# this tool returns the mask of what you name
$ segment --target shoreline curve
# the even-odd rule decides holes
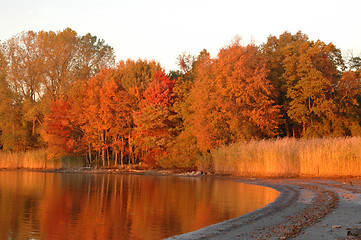
[[[236,181],[248,184],[253,184],[273,188],[281,193],[276,200],[264,207],[236,218],[222,222],[191,232],[167,238],[168,240],[173,239],[286,239],[290,238],[301,239],[361,239],[361,223],[359,217],[361,213],[361,180],[357,179],[262,179],[251,180],[241,179]]]

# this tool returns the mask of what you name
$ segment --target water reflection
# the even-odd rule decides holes
[[[14,172],[2,171],[0,175],[0,239],[159,239],[191,231],[219,222],[236,217],[264,206],[275,199],[279,195],[275,190],[258,186],[248,185],[234,182],[229,180],[209,178],[193,178],[154,176],[117,175],[99,175],[65,174],[28,172]]]

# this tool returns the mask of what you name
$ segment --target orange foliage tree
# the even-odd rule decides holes
[[[140,101],[139,110],[133,114],[136,126],[134,130],[134,135],[136,143],[141,149],[144,154],[144,160],[150,164],[155,164],[155,160],[164,154],[166,147],[172,136],[172,116],[173,114],[171,110],[172,98],[174,83],[164,71],[159,71],[154,74],[153,80],[143,94],[144,98]]]
[[[289,117],[287,112],[289,108],[289,104],[291,100],[287,97],[287,93],[292,84],[295,80],[297,66],[294,60],[299,58],[300,53],[300,49],[305,49],[308,45],[308,37],[300,31],[293,35],[288,32],[284,32],[278,37],[272,35],[268,37],[267,42],[262,45],[262,50],[267,60],[267,67],[269,70],[268,77],[275,88],[276,98],[276,103],[281,107],[280,111],[283,119],[280,121],[279,132],[280,136],[286,136],[290,137],[293,136],[293,132],[297,132],[299,125]]]
[[[161,69],[160,64],[155,61],[140,60],[134,61],[129,59],[126,61],[120,61],[117,65],[116,69],[117,75],[116,80],[120,82],[118,84],[122,85],[127,92],[135,96],[138,101],[142,100],[143,93],[151,82],[153,81],[153,77],[155,73]]]
[[[344,62],[341,55],[341,51],[335,47],[332,43],[326,44],[320,40],[314,41],[310,41],[306,35],[299,31],[293,35],[288,32],[281,34],[278,38],[274,36],[269,37],[267,43],[263,45],[263,52],[267,58],[267,65],[270,71],[269,77],[279,94],[277,101],[281,108],[284,126],[281,126],[281,136],[308,137],[337,136],[343,136],[358,135],[360,125],[357,116],[359,111],[358,102],[358,91],[356,86],[358,83],[357,76],[347,72],[341,73],[345,68]],[[349,61],[350,70],[356,70],[359,65],[359,58],[353,56]]]
[[[272,85],[267,78],[267,71],[264,58],[260,53],[257,47],[253,45],[241,46],[237,41],[231,45],[221,50],[216,59],[211,59],[209,55],[204,57],[196,69],[196,80],[191,95],[191,101],[193,113],[191,117],[192,127],[200,148],[203,152],[211,150],[223,144],[227,144],[241,140],[256,138],[272,137],[277,134],[277,130],[279,115],[279,107],[275,105]]]
[[[341,74],[339,69],[343,66],[340,51],[332,44],[326,44],[320,41],[313,42],[311,41],[303,44],[303,47],[299,49],[298,56],[291,59],[285,66],[293,69],[292,72],[287,69],[285,73],[293,81],[289,81],[289,85],[287,91],[287,96],[290,100],[287,114],[302,127],[302,131],[301,135],[305,137],[344,135],[338,129],[339,122],[337,114],[337,92],[335,87],[340,80]]]
[[[55,100],[51,103],[50,110],[44,117],[44,125],[43,123],[41,134],[44,140],[47,144],[49,156],[50,158],[63,156],[72,155],[77,152],[80,145],[79,140],[81,134],[78,130],[76,123],[72,116],[72,106],[68,99],[64,96]]]
[[[360,89],[360,58],[352,57],[349,62],[349,68],[346,72],[340,50],[332,44],[326,44],[321,41],[310,41],[306,35],[300,32],[293,35],[286,32],[277,37],[271,35],[261,48],[252,44],[244,46],[237,41],[222,49],[214,59],[205,49],[196,57],[184,54],[179,57],[179,71],[174,71],[167,75],[156,61],[139,60],[120,61],[115,68],[100,70],[112,66],[113,52],[111,48],[89,34],[79,37],[70,28],[60,32],[29,32],[9,40],[0,51],[0,102],[4,103],[0,110],[0,116],[4,117],[0,123],[2,147],[12,146],[7,142],[18,141],[10,149],[22,148],[29,149],[41,146],[41,142],[37,137],[38,130],[42,124],[42,137],[47,143],[52,156],[79,154],[85,155],[89,163],[98,162],[104,165],[130,163],[140,159],[155,165],[193,169],[198,156],[203,157],[215,148],[244,140],[289,136],[300,137],[360,135],[361,130]],[[8,124],[8,119],[17,123]]]
[[[361,135],[360,117],[361,115],[360,103],[361,91],[360,93],[361,85],[361,72],[348,70],[350,71],[344,71],[340,80],[336,86],[336,90],[335,102],[337,103],[337,107],[335,110],[335,114],[336,118],[333,120],[335,123],[335,132],[340,136],[357,136]]]
[[[121,154],[120,159],[122,164],[125,148],[125,139],[129,136],[132,125],[132,120],[131,111],[133,102],[131,97],[122,87],[117,85],[114,79],[114,70],[102,70],[99,74],[89,80],[84,87],[85,91],[80,118],[80,126],[83,131],[88,147],[94,149],[101,157],[103,166],[105,166],[105,159],[109,167],[110,163],[110,158],[114,157],[114,163],[117,164],[119,151]],[[88,158],[92,158],[90,154]],[[112,157],[110,153],[114,154]]]
[[[25,144],[24,149],[35,149],[43,146],[39,132],[43,123],[43,117],[49,111],[51,102],[62,95],[66,94],[75,82],[81,81],[85,81],[99,72],[101,68],[112,66],[114,63],[114,54],[113,49],[102,40],[98,40],[97,37],[87,34],[80,37],[73,29],[68,28],[58,32],[46,31],[35,32],[30,31],[19,34],[6,41],[1,46],[0,65],[4,57],[6,64],[5,74],[6,82],[12,90],[20,110],[20,115],[16,120],[22,129],[16,132]],[[3,132],[6,140],[13,137],[14,133]],[[12,113],[18,115],[18,109],[13,108]]]
[[[44,132],[44,138],[49,146],[49,150],[58,154],[69,154],[75,140],[80,151],[88,157],[89,164],[92,160],[93,155],[102,160],[102,165],[110,165],[110,159],[114,160],[114,164],[118,164],[119,158],[122,164],[125,150],[125,143],[131,132],[133,121],[131,113],[133,106],[133,98],[122,87],[117,85],[114,79],[114,70],[102,70],[99,74],[92,78],[86,83],[79,84],[68,97],[73,100],[68,102],[63,99],[59,99],[53,102],[50,113],[45,117]],[[71,134],[74,130],[78,131],[78,135]]]

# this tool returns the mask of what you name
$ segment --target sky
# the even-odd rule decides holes
[[[129,59],[140,59],[156,60],[168,71],[177,69],[177,57],[184,52],[188,54],[196,55],[206,48],[214,58],[220,49],[230,44],[234,36],[240,36],[245,45],[252,41],[257,44],[265,43],[269,35],[280,36],[285,30],[294,34],[300,30],[309,36],[310,40],[320,40],[326,43],[333,43],[344,52],[352,51],[356,56],[361,54],[361,22],[359,16],[361,5],[361,0],[304,0],[300,1],[288,0],[184,0],[98,0],[4,0],[0,8],[0,42],[6,41],[15,35],[25,31],[61,31],[69,27],[81,35],[89,33],[98,37],[114,48],[117,61]]]

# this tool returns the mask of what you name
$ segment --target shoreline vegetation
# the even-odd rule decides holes
[[[84,162],[82,158],[67,157],[53,158],[49,159],[47,153],[46,149],[40,149],[36,150],[22,152],[8,152],[0,151],[0,169],[8,169],[12,170],[16,169],[37,170],[49,170],[58,169],[75,168],[79,168],[84,166]]]
[[[198,172],[249,177],[350,176],[360,176],[361,152],[361,57],[351,53],[344,55],[334,44],[312,39],[300,31],[294,34],[285,32],[278,36],[270,35],[265,43],[258,45],[251,43],[246,45],[237,37],[213,56],[204,48],[197,56],[184,53],[177,58],[178,68],[167,73],[156,60],[121,60],[116,64],[113,48],[89,33],[83,36],[68,28],[61,31],[23,32],[0,44],[0,168],[11,169],[65,169],[87,167],[102,169],[119,169],[122,173],[131,170],[158,170],[165,169],[176,172]]]
[[[212,154],[214,172],[218,174],[228,174],[240,176],[282,177],[334,177],[361,176],[361,137],[351,137],[349,138],[338,138],[308,139],[296,139],[288,138],[271,140],[253,141],[243,143],[239,143],[215,150]]]
[[[85,159],[81,158],[67,157],[63,157],[56,159],[49,159],[45,150],[40,150],[14,153],[10,152],[0,152],[0,169],[19,169],[56,171],[65,172],[69,171],[82,172],[143,173],[156,174],[183,173],[183,175],[194,176],[205,174],[227,175],[241,177],[259,177],[263,178],[286,177],[361,177],[361,137],[349,137],[347,138],[299,139],[291,138],[275,139],[244,142],[235,144],[217,149],[202,158],[199,158],[196,163],[198,171],[186,172],[179,169],[161,170],[145,164],[131,164],[115,165],[108,167],[100,168],[96,165],[87,168]]]

